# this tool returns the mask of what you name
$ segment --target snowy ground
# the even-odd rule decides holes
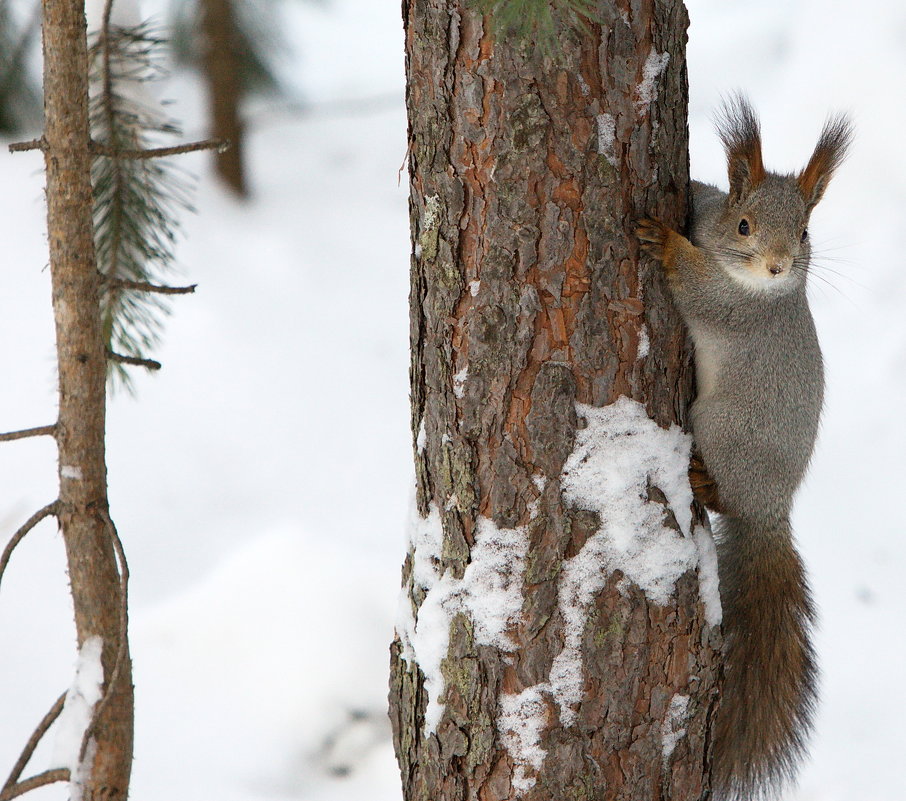
[[[136,799],[241,799],[398,800],[398,777],[384,717],[387,662],[410,482],[407,382],[407,188],[396,179],[405,154],[400,4],[335,0],[329,5],[294,4],[286,28],[297,33],[299,64],[291,72],[301,96],[312,103],[349,99],[356,112],[332,106],[305,115],[256,111],[249,153],[255,198],[245,205],[234,202],[208,180],[204,156],[186,157],[189,168],[202,176],[195,217],[187,218],[179,258],[198,293],[175,301],[158,376],[137,378],[138,399],[117,395],[110,408],[109,459],[112,510],[127,545],[133,573],[133,637],[137,692]],[[856,148],[816,213],[811,229],[832,287],[817,284],[812,298],[828,365],[829,391],[820,447],[794,520],[823,615],[819,642],[825,687],[816,743],[797,798],[803,801],[904,799],[902,720],[906,711],[904,636],[906,544],[897,510],[906,430],[898,418],[906,400],[906,284],[900,239],[906,194],[906,159],[899,144],[906,118],[899,102],[906,68],[906,9],[894,2],[864,0],[855,16],[844,3],[690,1],[691,164],[696,177],[722,182],[723,160],[708,119],[722,92],[744,87],[763,116],[767,165],[792,170],[804,164],[828,109],[851,110],[859,127]],[[0,429],[46,424],[53,418],[52,340],[39,157],[0,155],[0,215],[4,268],[0,273],[0,372],[9,379],[0,397]],[[0,594],[0,705],[0,765],[10,765],[33,725],[69,681],[75,657],[61,544],[50,523],[36,530],[16,553]],[[0,447],[0,523],[7,532],[54,497],[54,452],[50,442],[26,441]],[[198,93],[190,80],[171,87],[189,134],[199,133]],[[66,797],[61,787],[41,791],[48,800]],[[48,764],[49,747],[35,757],[36,770]]]

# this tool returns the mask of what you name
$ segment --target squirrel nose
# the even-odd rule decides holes
[[[769,268],[769,272],[773,275],[777,275],[783,272],[784,268],[781,264],[776,263]]]

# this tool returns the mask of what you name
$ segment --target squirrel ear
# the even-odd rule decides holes
[[[797,182],[809,212],[820,201],[833,174],[845,158],[853,137],[853,126],[849,118],[842,113],[827,119],[817,145],[807,165],[797,176]]]
[[[717,133],[723,144],[727,157],[730,189],[729,200],[732,206],[747,196],[766,177],[762,159],[760,127],[756,114],[746,98],[741,94],[736,94],[725,100],[716,118]]]

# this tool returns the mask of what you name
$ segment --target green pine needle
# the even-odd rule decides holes
[[[162,295],[117,286],[115,279],[152,284],[165,284],[168,273],[172,272],[179,211],[191,209],[189,181],[184,173],[160,159],[131,159],[99,155],[92,164],[96,256],[99,272],[106,278],[101,297],[103,330],[107,350],[141,359],[159,344],[164,320],[169,314],[169,304]],[[109,31],[110,63],[109,91],[105,84],[103,51],[96,41],[92,48],[92,92],[89,106],[93,138],[110,149],[131,150],[144,149],[162,134],[176,134],[179,130],[159,113],[147,109],[121,92],[128,80],[134,87],[162,76],[156,59],[164,41],[150,25],[127,29],[113,28]],[[133,387],[125,365],[110,360],[109,377],[130,391]]]

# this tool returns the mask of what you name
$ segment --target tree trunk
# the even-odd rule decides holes
[[[230,142],[230,147],[215,155],[217,172],[224,182],[242,197],[248,193],[243,161],[243,146],[244,134],[239,109],[242,91],[237,48],[238,42],[234,12],[231,0],[201,0],[202,42],[204,73],[208,89],[212,137]]]
[[[495,40],[491,22],[457,0],[404,0],[413,256],[411,262],[411,392],[417,487],[411,549],[403,570],[404,596],[392,653],[391,716],[406,800],[701,799],[708,791],[710,717],[716,700],[719,607],[706,609],[699,583],[714,577],[699,564],[711,545],[706,532],[694,538],[691,493],[670,487],[684,482],[689,439],[682,439],[671,479],[661,472],[660,449],[645,468],[646,440],[677,435],[662,428],[683,421],[692,382],[682,326],[656,268],[640,261],[634,221],[649,214],[682,229],[688,180],[685,50],[687,16],[680,0],[651,4],[599,4],[606,18],[584,30],[560,32],[556,55],[545,58],[510,40]]]
[[[106,699],[90,731],[96,747],[90,773],[84,780],[83,798],[88,800],[126,798],[131,770],[133,726],[133,694],[128,649],[122,630],[122,587],[118,570],[113,528],[108,511],[105,451],[106,356],[102,333],[99,299],[99,278],[94,253],[88,119],[88,61],[83,0],[44,0],[44,54],[45,126],[49,247],[59,371],[59,414],[56,431],[59,454],[59,519],[67,553],[79,646],[94,635],[102,638]]]

